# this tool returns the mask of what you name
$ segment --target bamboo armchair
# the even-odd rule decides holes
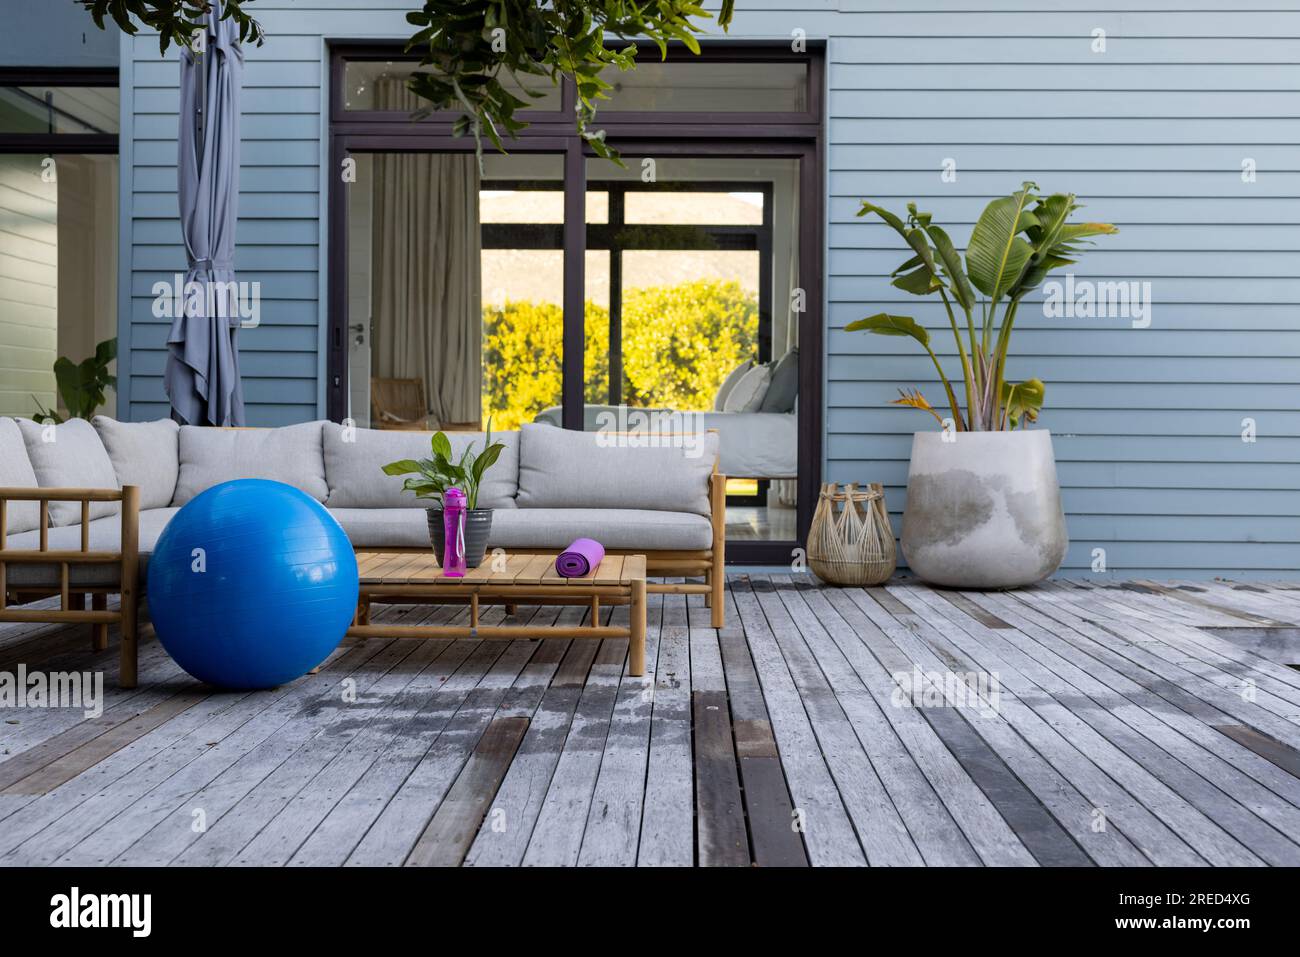
[[[389,430],[428,431],[429,414],[423,384],[420,379],[380,378],[371,379],[372,424],[374,428]]]
[[[100,652],[108,649],[108,625],[118,623],[121,631],[120,687],[133,689],[137,684],[139,575],[138,535],[139,521],[139,487],[128,485],[120,489],[37,488],[0,487],[0,622],[83,623],[92,625],[92,648]],[[49,501],[81,502],[80,548],[55,550],[49,548]],[[34,501],[39,503],[38,548],[16,549],[7,545],[7,517],[9,501]],[[92,502],[120,502],[121,539],[117,551],[90,549],[90,506]],[[9,567],[25,565],[58,565],[60,570],[57,591],[44,585],[28,587],[10,584]],[[81,565],[119,565],[117,585],[73,585],[70,581],[70,567]],[[9,595],[28,601],[58,594],[61,603],[58,609],[9,608]],[[120,608],[116,611],[107,609],[107,595],[113,592],[121,595]],[[84,608],[86,594],[91,595],[91,609]]]

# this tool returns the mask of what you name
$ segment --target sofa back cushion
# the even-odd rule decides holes
[[[25,419],[17,420],[38,485],[44,488],[88,488],[107,489],[120,488],[112,463],[94,427],[84,419],[74,418],[56,426]],[[49,506],[50,523],[55,526],[81,524],[81,504],[77,502],[52,502]],[[90,504],[90,518],[94,519],[117,514],[121,505],[116,502],[95,502]]]
[[[403,491],[404,476],[387,476],[381,466],[400,459],[421,459],[431,457],[430,441],[432,433],[351,428],[327,422],[324,433],[324,456],[329,495],[325,503],[329,508],[402,508],[425,507],[433,502],[417,499],[412,492]],[[519,432],[493,432],[492,440],[501,442],[504,448],[499,458],[484,476],[477,504],[481,508],[514,508],[518,484],[519,460]],[[480,432],[447,432],[456,462],[472,442],[477,454],[486,446],[485,434]]]
[[[566,430],[543,424],[524,424],[520,430],[519,506],[546,508],[628,508],[709,514],[708,482],[718,453],[718,435],[714,431],[689,436],[668,447],[666,438],[657,434],[631,435]],[[667,447],[652,447],[655,439]],[[599,528],[590,532],[599,539]]]
[[[36,488],[38,483],[28,455],[22,433],[16,421],[10,418],[0,417],[0,487]],[[37,502],[7,502],[6,515],[6,533],[13,534],[29,531],[38,527],[39,515]]]
[[[117,421],[106,416],[96,416],[91,420],[107,452],[120,485],[134,485],[140,487],[140,507],[145,510],[170,506],[175,493],[179,469],[179,425],[170,419],[136,423]]]
[[[323,504],[328,495],[328,487],[325,480],[322,439],[324,422],[316,421],[281,428],[263,429],[230,429],[211,427],[182,426],[179,431],[179,472],[175,493],[171,504],[181,506],[208,488],[232,479],[255,478],[277,481],[296,487]]]

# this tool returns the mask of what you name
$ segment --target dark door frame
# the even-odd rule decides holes
[[[789,42],[705,44],[703,57],[712,62],[745,62],[798,59],[808,64],[808,110],[806,114],[602,113],[598,119],[610,142],[626,154],[700,158],[789,158],[799,161],[799,277],[805,305],[799,328],[798,472],[797,541],[737,541],[729,547],[729,560],[739,563],[787,565],[806,538],[819,492],[822,467],[824,407],[823,391],[825,202],[824,45],[809,41],[807,52],[792,54]],[[342,110],[342,79],[347,60],[402,60],[402,44],[331,40],[331,106],[327,176],[328,206],[328,250],[327,417],[339,422],[347,410],[347,204],[340,173],[349,154],[356,152],[471,152],[474,142],[451,134],[452,117],[435,116],[417,123],[390,114]],[[587,160],[594,155],[575,133],[571,118],[573,91],[565,86],[560,114],[538,114],[509,148],[510,152],[562,154],[564,166],[564,315],[584,316]],[[565,322],[562,362],[563,426],[580,431],[583,426],[583,322]],[[670,51],[670,59],[694,60],[687,51]]]

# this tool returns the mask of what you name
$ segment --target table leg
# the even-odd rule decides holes
[[[646,583],[644,579],[633,580],[631,585],[630,626],[629,672],[632,677],[644,676],[645,668],[646,621]]]

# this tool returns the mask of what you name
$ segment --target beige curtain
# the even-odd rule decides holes
[[[481,241],[479,207],[479,171],[474,154],[379,154],[374,155],[372,278],[373,308],[372,370],[377,377],[421,378],[432,416],[440,423],[476,422],[481,416]],[[375,93],[382,109],[415,109],[415,102],[400,80],[381,80]]]

